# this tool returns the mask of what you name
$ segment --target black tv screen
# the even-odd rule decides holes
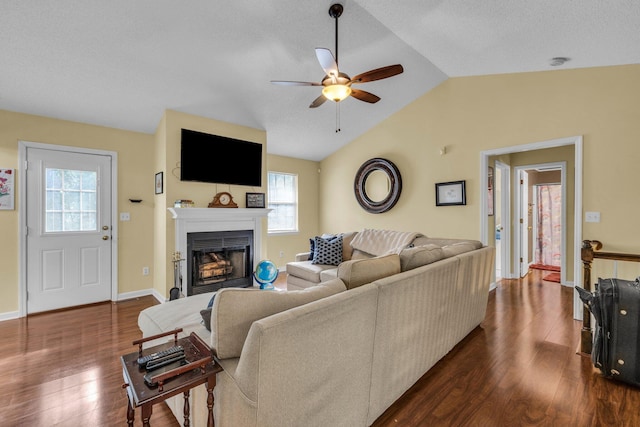
[[[262,144],[189,130],[182,128],[181,141],[180,177],[181,181],[194,181],[212,183],[230,184],[260,187],[262,174]]]

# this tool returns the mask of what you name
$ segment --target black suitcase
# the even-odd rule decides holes
[[[592,360],[594,364],[607,377],[612,378],[632,384],[640,387],[640,277],[633,281],[612,278],[604,279],[598,278],[595,292],[590,293],[576,286],[581,299],[593,315],[596,322],[592,352]]]

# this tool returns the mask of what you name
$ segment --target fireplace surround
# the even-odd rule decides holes
[[[186,261],[181,263],[182,287],[181,292],[185,295],[190,295],[188,287],[190,269],[188,269],[189,258],[188,241],[188,235],[194,233],[225,232],[245,232],[250,231],[252,235],[252,249],[247,262],[250,261],[251,267],[256,265],[261,259],[263,249],[262,244],[263,220],[268,214],[271,209],[245,208],[168,208],[174,220],[175,228],[175,251],[179,252]],[[248,286],[253,285],[253,280],[250,275]],[[234,247],[239,245],[231,245]]]

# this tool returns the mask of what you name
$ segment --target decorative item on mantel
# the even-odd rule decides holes
[[[246,193],[246,207],[249,208],[265,208],[265,193]]]
[[[190,208],[195,206],[194,202],[192,200],[186,199],[179,199],[174,202],[174,208]]]
[[[213,201],[209,203],[208,208],[238,208],[238,205],[233,201],[233,197],[230,193],[226,192],[219,192],[214,196]]]

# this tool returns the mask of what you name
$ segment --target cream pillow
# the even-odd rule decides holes
[[[225,288],[218,291],[212,307],[211,320],[211,339],[210,344],[219,359],[239,357],[247,335],[253,322],[277,313],[344,291],[346,287],[340,279],[335,279],[306,289],[297,291],[267,291],[254,288]]]
[[[403,249],[400,254],[401,271],[406,271],[425,265],[432,263],[445,258],[444,252],[442,248],[433,244],[427,244],[427,245],[412,247]]]
[[[388,255],[365,259],[361,259],[346,261],[342,263],[338,266],[338,278],[342,280],[348,289],[352,289],[385,277],[400,273],[400,258],[397,253]]]

